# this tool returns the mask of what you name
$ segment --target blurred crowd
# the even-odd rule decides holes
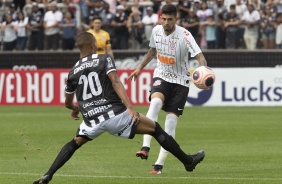
[[[109,33],[111,42],[112,49],[147,49],[153,27],[160,23],[160,10],[163,5],[167,3],[174,3],[178,8],[178,13],[179,19],[178,24],[190,31],[202,49],[247,49],[251,50],[256,49],[282,49],[282,1],[280,5],[280,0],[172,0],[163,1],[157,0],[135,0],[131,1],[119,0],[58,0],[54,1],[42,0],[15,0],[11,1],[1,1],[0,21],[1,35],[1,50],[72,50],[76,48],[74,39],[77,31],[92,29],[91,22],[93,18],[99,16],[102,21],[102,29]]]

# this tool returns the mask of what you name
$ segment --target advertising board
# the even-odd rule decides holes
[[[190,90],[187,100],[186,106],[196,105],[215,106],[282,106],[282,68],[213,68],[216,75],[216,81],[213,87],[209,90],[201,90],[197,88],[191,83]],[[69,69],[46,69],[44,70],[23,70],[19,71],[11,70],[0,70],[0,105],[64,105],[64,92],[65,84],[68,74]],[[118,70],[118,74],[133,105],[149,105],[148,98],[153,75],[153,70],[143,70],[137,81],[131,81],[126,79],[133,70]]]

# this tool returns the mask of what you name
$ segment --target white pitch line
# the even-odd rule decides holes
[[[204,180],[244,180],[253,181],[257,180],[270,181],[282,181],[282,178],[240,178],[222,177],[168,177],[164,176],[158,177],[152,177],[134,176],[102,176],[84,175],[78,175],[60,174],[56,174],[56,176],[63,177],[70,177],[89,178],[112,178],[131,179],[161,179],[159,178],[166,179],[185,179]],[[40,176],[40,174],[32,173],[25,173],[7,172],[0,172],[0,175],[23,175],[36,176]]]

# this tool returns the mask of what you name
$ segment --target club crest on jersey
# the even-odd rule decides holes
[[[153,86],[159,86],[161,84],[161,80],[156,80],[153,84]]]
[[[112,61],[110,57],[105,58],[107,59],[108,64],[108,68],[112,68],[113,66],[113,65]]]
[[[184,35],[187,36],[191,35],[188,33],[190,32],[185,31],[184,30]]]
[[[106,38],[103,34],[102,39],[104,41],[106,41]]]
[[[176,48],[176,41],[173,41],[173,40],[169,42],[169,45],[171,50],[175,50]]]

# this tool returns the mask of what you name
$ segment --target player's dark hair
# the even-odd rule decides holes
[[[76,37],[76,43],[78,47],[80,50],[84,48],[84,47],[88,47],[89,45],[93,43],[93,39],[95,40],[94,36],[90,33],[85,31],[78,33]]]
[[[176,6],[175,6],[171,4],[167,4],[163,6],[161,10],[162,15],[163,14],[174,15],[176,18],[177,14],[177,10]]]
[[[102,18],[99,16],[94,16],[92,19],[93,23],[95,20],[100,20],[102,23]]]

